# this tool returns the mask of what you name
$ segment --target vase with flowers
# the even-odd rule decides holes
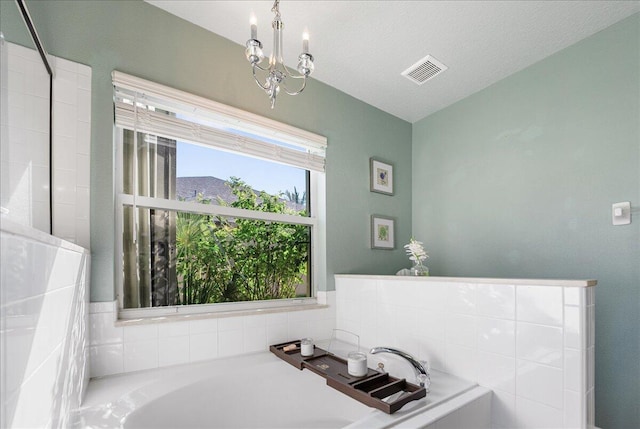
[[[429,257],[424,249],[422,242],[416,240],[412,237],[409,243],[403,246],[405,247],[407,255],[408,255],[410,260],[413,261],[413,265],[410,270],[411,275],[418,276],[429,276],[429,271],[428,267],[423,264],[424,260]]]

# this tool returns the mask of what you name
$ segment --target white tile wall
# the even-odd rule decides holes
[[[0,302],[1,312],[0,339],[3,356],[0,360],[2,366],[0,427],[67,427],[71,411],[79,406],[89,377],[87,332],[88,312],[89,253],[80,247],[4,218],[1,223],[0,250],[1,261]]]
[[[563,329],[559,327],[553,327],[549,326],[532,324],[524,322],[517,322],[516,353],[517,358],[541,363],[559,368],[563,368]]]
[[[2,113],[0,124],[2,133],[0,158],[1,164],[2,184],[0,205],[9,210],[9,217],[19,223],[49,232],[49,79],[38,53],[34,50],[4,41],[2,48],[3,67],[7,66],[7,73],[2,73]],[[54,70],[53,91],[53,226],[53,234],[61,238],[86,248],[90,248],[89,218],[90,214],[90,164],[91,68],[53,56],[48,56]]]
[[[91,67],[56,57],[52,57],[51,64],[54,69],[53,98],[53,234],[66,240],[80,245],[90,249],[90,169],[91,107]]]
[[[499,284],[441,281],[436,278],[414,279],[368,276],[336,276],[337,328],[358,333],[366,346],[384,345],[398,347],[429,361],[432,368],[451,373],[474,381],[494,391],[492,414],[494,428],[526,428],[541,427],[566,428],[583,427],[594,424],[593,402],[594,318],[593,287],[567,287],[544,285]]]
[[[91,377],[96,377],[192,362],[267,350],[269,345],[310,336],[317,340],[330,339],[335,325],[335,292],[319,292],[318,301],[327,303],[328,308],[265,314],[166,322],[116,327],[117,303],[91,303],[89,313],[91,340],[90,354],[91,362]]]
[[[9,216],[16,222],[48,232],[49,228],[49,142],[48,138],[49,110],[49,76],[37,52],[28,48],[2,41],[1,52],[2,60],[1,117],[2,137],[1,141],[2,151],[0,155],[2,188],[0,205],[9,210]]]

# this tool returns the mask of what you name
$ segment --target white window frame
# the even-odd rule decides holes
[[[115,221],[116,225],[115,250],[115,272],[119,319],[130,319],[210,313],[244,312],[284,309],[317,304],[317,292],[322,285],[326,285],[326,183],[324,169],[324,153],[328,144],[325,137],[276,121],[181,91],[116,71],[112,75],[115,90],[114,111],[119,106],[117,94],[133,94],[138,102],[144,104],[146,100],[153,100],[153,105],[189,114],[226,127],[308,149],[307,158],[312,168],[307,168],[310,173],[310,201],[311,213],[308,217],[248,210],[225,206],[203,204],[123,194],[123,130],[132,128],[129,115],[116,114],[114,129],[115,169]],[[123,219],[125,206],[169,210],[236,217],[310,226],[312,243],[311,266],[311,297],[262,301],[246,301],[240,302],[123,309],[124,286],[123,263]],[[219,142],[209,145],[201,139],[176,138],[180,130],[173,134],[169,123],[164,136],[182,141],[190,141],[220,149]],[[138,120],[136,115],[133,126],[134,131],[163,135],[145,125],[149,123],[144,119]],[[291,153],[298,165],[304,164],[307,160],[295,153]],[[257,140],[254,145],[249,147],[249,151],[257,147],[256,153],[264,149]],[[229,147],[231,151],[242,154],[239,150]],[[177,127],[185,127],[176,119]],[[271,159],[282,154],[281,149]]]

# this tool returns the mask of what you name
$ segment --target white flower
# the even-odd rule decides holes
[[[412,238],[409,243],[410,244],[403,245],[410,260],[418,262],[418,261],[422,261],[429,257],[423,247],[423,243]]]

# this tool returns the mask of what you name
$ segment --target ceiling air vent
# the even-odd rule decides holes
[[[428,55],[401,73],[404,76],[416,84],[421,85],[448,69],[448,67],[429,55]]]

